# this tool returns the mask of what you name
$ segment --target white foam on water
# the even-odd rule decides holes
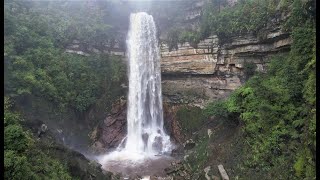
[[[130,14],[130,25],[127,40],[129,86],[127,116],[127,136],[120,144],[116,151],[107,154],[99,158],[99,163],[103,165],[104,164],[111,163],[116,161],[121,162],[126,162],[129,164],[141,163],[147,159],[156,159],[157,155],[166,153],[171,151],[172,147],[169,136],[164,132],[161,81],[160,56],[156,27],[152,16],[144,12]],[[124,143],[125,143],[124,147],[120,147]]]

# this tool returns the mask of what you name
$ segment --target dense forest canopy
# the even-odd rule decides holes
[[[70,109],[80,113],[88,110],[103,93],[108,92],[110,101],[118,96],[112,94],[120,84],[126,78],[124,64],[120,57],[106,54],[93,54],[89,56],[84,56],[65,52],[65,48],[75,40],[81,41],[84,46],[93,46],[97,48],[102,48],[107,44],[111,44],[116,38],[117,27],[109,25],[105,21],[107,15],[104,11],[106,6],[88,6],[85,1],[69,1],[64,3],[51,1],[20,1],[11,0],[4,3],[4,66],[5,114],[4,120],[5,124],[5,160],[4,165],[6,170],[5,178],[14,179],[67,179],[82,178],[74,175],[70,178],[71,165],[54,157],[50,151],[44,151],[43,147],[33,134],[25,130],[21,125],[24,120],[14,108],[15,101],[29,97],[36,97],[44,99],[55,104],[57,112],[63,112]]]

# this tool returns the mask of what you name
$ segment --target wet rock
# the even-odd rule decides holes
[[[126,104],[126,99],[125,101],[123,97],[121,97],[116,103],[112,104],[111,114],[116,114],[120,112]]]
[[[163,146],[162,141],[162,137],[157,137],[156,136],[155,141],[152,145],[153,149],[158,150],[162,150]]]
[[[100,133],[99,137],[97,137],[98,141],[98,142],[102,144],[104,149],[107,150],[112,148],[116,148],[124,138],[126,135],[126,123],[127,125],[126,116],[126,104],[125,102],[120,100],[115,104],[117,105],[113,105],[112,113],[107,116],[107,117],[99,128],[101,132]]]
[[[142,135],[142,139],[145,145],[146,144],[147,144],[149,137],[150,136],[146,133],[145,133],[143,134]]]
[[[177,156],[185,154],[184,153],[184,147],[181,145],[176,146],[173,150],[172,149],[171,156]]]
[[[173,141],[173,142],[177,142],[174,144],[182,144],[185,138],[178,121],[176,120],[176,116],[175,114],[177,110],[177,106],[168,103],[164,103],[163,105],[164,117],[164,125],[168,135],[170,135],[170,136]]]
[[[38,134],[37,132],[38,136],[39,138],[41,135],[41,134],[45,133],[47,129],[47,125],[43,124],[42,124],[40,128],[38,130]]]
[[[99,154],[105,152],[105,148],[104,148],[102,143],[98,141],[96,142],[91,146],[91,150],[94,152]]]
[[[56,159],[62,163],[66,166],[71,176],[77,179],[100,179],[111,180],[111,174],[107,175],[103,174],[103,172],[100,164],[94,161],[89,160],[82,154],[66,147],[62,144],[59,143],[55,141],[54,134],[50,129],[47,129],[45,136],[42,137],[36,144],[37,148],[41,148],[43,151],[48,152],[48,154],[52,158]]]

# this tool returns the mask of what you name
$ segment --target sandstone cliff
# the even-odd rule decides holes
[[[290,48],[291,40],[288,33],[284,32],[278,26],[272,29],[268,29],[264,38],[262,39],[250,34],[240,36],[230,37],[229,41],[225,43],[221,43],[215,34],[198,43],[197,48],[192,47],[189,43],[180,44],[177,50],[169,51],[167,44],[161,43],[161,65],[163,77],[163,92],[166,101],[177,103],[191,103],[201,107],[211,101],[225,97],[232,91],[239,87],[244,81],[244,65],[247,63],[254,63],[256,71],[264,72],[266,69],[266,63],[268,63],[270,56],[280,52],[287,52]]]

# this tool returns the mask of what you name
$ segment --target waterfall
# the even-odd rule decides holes
[[[113,161],[125,161],[130,160],[134,161],[152,157],[171,151],[171,146],[170,137],[164,132],[161,83],[160,57],[159,46],[156,34],[156,27],[152,16],[144,12],[130,14],[130,24],[127,39],[128,72],[129,84],[127,115],[127,135],[121,142],[117,150],[103,157],[101,162],[103,163]]]
[[[140,13],[131,14],[129,31],[127,41],[127,46],[129,69],[129,86],[128,103],[127,120],[128,124],[127,129],[128,132],[125,146],[125,150],[139,153],[154,154],[166,152],[170,147],[170,137],[164,132],[163,125],[163,114],[162,103],[161,80],[160,56],[157,37],[156,36],[156,27],[152,16],[144,12],[138,12]]]

